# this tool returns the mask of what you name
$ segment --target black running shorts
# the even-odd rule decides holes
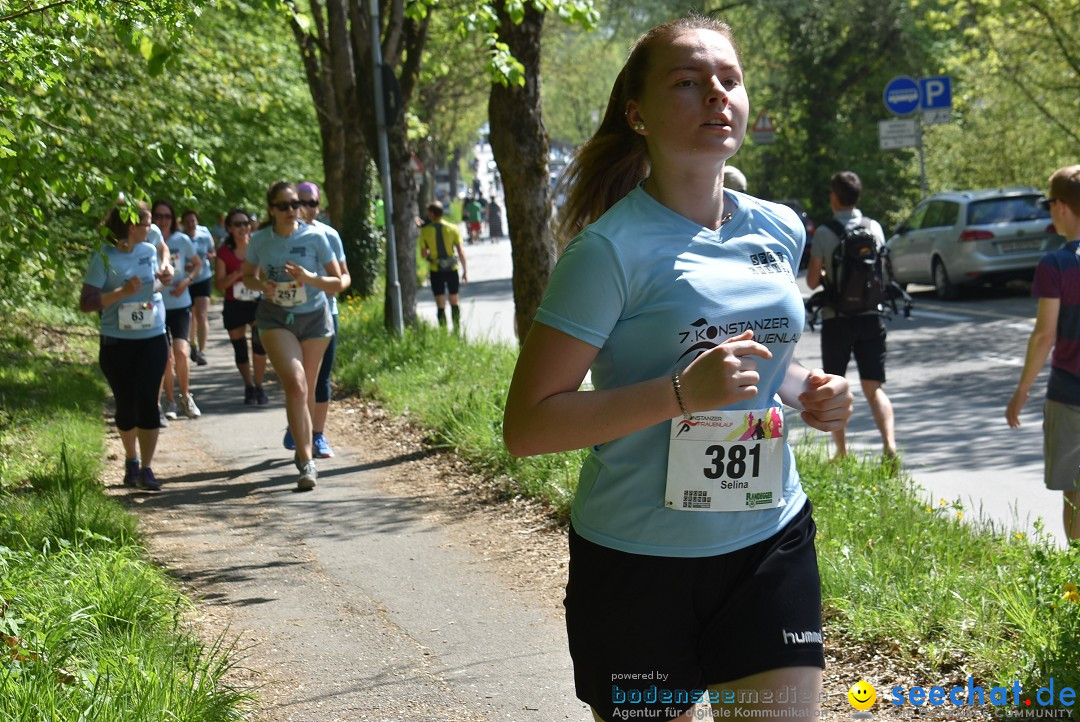
[[[674,558],[631,554],[592,543],[570,530],[570,566],[565,603],[568,634],[578,697],[610,722],[616,719],[673,719],[693,705],[693,691],[774,669],[796,666],[824,667],[820,582],[814,545],[815,529],[809,501],[790,524],[768,540],[728,554],[697,558]]]

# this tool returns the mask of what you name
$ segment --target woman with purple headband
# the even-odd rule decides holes
[[[331,376],[334,363],[339,322],[336,295],[327,293],[327,298],[329,302],[334,333],[323,357],[315,387],[315,402],[312,416],[313,436],[312,440],[315,458],[329,458],[335,456],[324,434],[331,394]],[[341,292],[352,285],[341,238],[335,229],[317,219],[320,208],[320,192],[318,186],[311,182],[302,182],[295,187],[300,204],[299,219],[323,232],[329,242],[340,267],[342,283]],[[285,448],[291,450],[296,448],[291,432],[287,429],[284,441]]]

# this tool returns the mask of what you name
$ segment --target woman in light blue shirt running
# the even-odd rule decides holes
[[[252,235],[242,271],[245,287],[264,293],[255,314],[262,343],[285,391],[288,426],[296,445],[295,462],[300,473],[296,489],[303,491],[315,488],[317,477],[313,454],[313,418],[315,398],[315,386],[321,362],[334,331],[327,296],[340,293],[343,284],[340,266],[323,231],[298,220],[300,201],[292,185],[279,181],[269,189],[267,197],[270,223]]]
[[[101,313],[99,362],[115,398],[115,420],[125,451],[124,485],[150,491],[161,489],[151,467],[160,429],[157,396],[168,353],[157,250],[146,239],[151,223],[149,208],[144,202],[132,208],[138,221],[131,223],[124,219],[122,207],[114,207],[104,224],[110,239],[92,256],[84,281],[80,301],[81,311]]]
[[[784,419],[784,406],[793,407],[811,427],[827,431],[844,426],[852,408],[846,380],[800,366],[793,353],[804,324],[804,309],[795,278],[806,230],[791,209],[724,188],[723,169],[744,140],[750,104],[730,27],[712,18],[697,16],[656,27],[638,40],[614,86],[602,125],[567,168],[568,198],[560,212],[561,240],[567,242],[519,356],[505,408],[504,436],[510,453],[521,456],[587,448],[572,509],[566,619],[577,694],[605,722],[639,716],[665,720],[701,719],[700,703],[719,703],[736,690],[753,693],[750,702],[716,706],[716,716],[816,716],[824,667],[820,590],[810,504],[801,486]],[[763,691],[793,689],[798,693],[766,701]],[[593,390],[578,390],[591,367]]]

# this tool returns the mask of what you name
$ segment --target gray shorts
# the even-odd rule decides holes
[[[1045,464],[1044,481],[1047,489],[1061,491],[1080,491],[1080,407],[1046,399],[1044,403],[1044,450]]]
[[[318,338],[328,338],[334,336],[334,331],[328,304],[324,304],[322,308],[313,312],[301,313],[296,313],[262,299],[258,305],[255,316],[256,323],[261,334],[274,329],[284,329],[293,333],[299,341]]]

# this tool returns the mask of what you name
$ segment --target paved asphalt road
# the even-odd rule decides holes
[[[999,527],[1033,533],[1035,519],[1043,518],[1048,533],[1062,545],[1061,493],[1045,490],[1042,481],[1041,389],[1045,388],[1046,369],[1038,381],[1018,430],[1008,429],[1003,412],[1020,373],[1028,335],[1033,327],[1036,303],[1021,290],[996,294],[981,293],[968,303],[937,302],[929,292],[916,292],[916,307],[911,319],[896,318],[889,327],[888,393],[895,406],[897,435],[907,469],[935,505],[942,499],[964,503],[966,519],[984,518]],[[512,266],[509,240],[465,246],[471,282],[462,288],[461,303],[466,335],[516,343],[513,327]],[[856,395],[855,411],[849,430],[849,443],[855,453],[880,453],[880,442],[852,365],[848,372]],[[806,329],[796,352],[805,366],[820,364],[820,335]],[[418,313],[434,319],[434,304],[429,289],[420,289]],[[799,279],[800,289],[809,296],[804,280]]]
[[[335,441],[336,458],[319,461],[319,486],[310,493],[294,493],[297,471],[281,442],[286,423],[279,386],[270,386],[271,403],[266,407],[243,406],[240,383],[215,305],[208,367],[192,367],[192,387],[204,415],[198,420],[176,420],[163,432],[154,468],[165,484],[163,492],[131,496],[150,520],[155,554],[205,597],[208,609],[226,607],[232,625],[228,634],[241,633],[240,647],[259,660],[241,665],[269,671],[270,720],[403,722],[407,719],[441,719],[459,722],[588,720],[592,716],[574,696],[572,668],[561,618],[514,592],[488,562],[483,549],[468,548],[449,532],[454,523],[434,515],[419,491],[386,492],[382,477],[427,451],[405,448],[377,458],[359,438],[355,446]]]

